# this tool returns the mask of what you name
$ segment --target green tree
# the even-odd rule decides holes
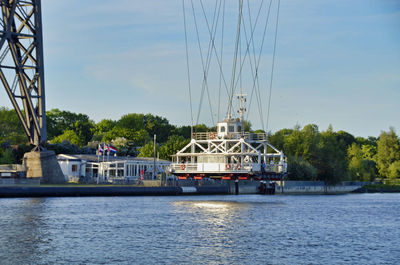
[[[114,121],[110,119],[104,119],[99,122],[100,123],[94,124],[94,125],[92,129],[93,136],[91,140],[94,141],[101,141],[105,133],[112,131],[116,124],[116,121]]]
[[[368,145],[375,146],[376,148],[377,144],[377,140],[378,140],[376,137],[370,136],[366,138],[360,137],[356,137],[355,140],[357,143],[357,144],[362,145]]]
[[[31,151],[33,147],[29,144],[18,144],[20,145],[13,146],[13,150],[12,151],[14,158],[17,164],[18,163],[22,163],[22,160],[25,153]]]
[[[136,130],[128,129],[129,128],[114,127],[112,130],[104,134],[102,140],[104,142],[109,142],[119,137],[122,137],[126,139],[130,142],[134,143],[135,146],[141,146],[145,144],[146,142],[151,140],[151,138],[148,133],[145,129]]]
[[[73,144],[68,140],[66,140],[61,142],[50,144],[52,143],[46,143],[45,146],[48,150],[52,150],[53,151],[57,154],[78,154],[87,153],[86,150],[87,149],[80,149],[77,145]],[[89,152],[92,153],[94,152]]]
[[[302,137],[299,125],[296,125],[291,134],[286,137],[285,136],[283,149],[285,154],[289,156],[294,156],[298,157],[302,156],[303,152],[301,148],[302,144]]]
[[[194,126],[194,132],[205,132],[210,131],[210,127],[209,129],[205,124],[198,124]]]
[[[15,155],[14,157],[13,152],[11,148],[4,149],[0,148],[0,164],[15,164],[16,162]]]
[[[152,142],[148,142],[148,143],[141,147],[139,151],[139,157],[154,157],[154,143]],[[160,148],[157,144],[156,147],[156,152],[159,153]]]
[[[138,155],[138,153],[136,147],[133,142],[123,137],[118,137],[111,141],[112,145],[116,147],[118,155],[123,156],[128,156],[126,155],[134,156]]]
[[[116,126],[117,127],[122,129],[126,129],[132,131],[137,131],[145,129],[146,127],[145,128],[144,114],[141,114],[132,113],[124,115],[117,121]]]
[[[169,137],[167,142],[162,145],[159,152],[160,154],[160,158],[167,160],[171,160],[173,154],[174,154],[185,146],[191,141],[181,136],[173,135]]]
[[[288,179],[291,180],[316,180],[317,178],[317,171],[315,167],[311,165],[308,161],[305,160],[301,157],[292,156],[288,157]]]
[[[99,126],[95,126],[96,135],[96,139],[99,139],[98,135],[101,134],[102,136],[102,141],[109,142],[118,138],[121,137],[125,138],[131,145],[140,146],[144,145],[147,141],[152,140],[146,128],[146,120],[145,115],[141,114],[131,113],[123,116],[114,124],[112,121],[107,121],[103,120]]]
[[[180,127],[176,127],[174,130],[173,134],[181,136],[185,138],[186,139],[191,139],[191,126],[182,126]]]
[[[304,159],[312,164],[314,164],[317,159],[319,155],[319,147],[318,145],[320,141],[320,136],[321,138],[318,128],[318,126],[314,124],[305,125],[301,132],[302,138],[301,148],[302,156]]]
[[[94,127],[94,123],[93,122],[89,120],[90,121],[78,121],[72,126],[72,130],[75,132],[79,139],[79,146],[81,147],[87,145],[87,143],[91,140],[93,136],[93,132],[92,131]]]
[[[0,143],[7,142],[12,145],[22,144],[27,142],[27,137],[25,133],[21,123],[15,111],[16,110],[9,110],[4,107],[0,107]]]
[[[186,139],[191,139],[191,126],[182,126],[180,127],[176,127],[171,134],[172,135],[176,135],[184,137]],[[193,126],[193,133],[200,132],[206,132],[211,131],[211,128],[209,128],[205,125],[204,124],[201,124]]]
[[[364,158],[369,160],[374,161],[374,158],[377,152],[377,147],[376,145],[364,144],[361,147],[361,148]]]
[[[388,171],[389,171],[388,177],[392,179],[399,178],[400,178],[400,160],[396,161],[390,164]]]
[[[168,120],[165,118],[159,116],[155,116],[151,114],[146,114],[144,117],[145,128],[148,133],[150,136],[157,135],[157,141],[161,143],[162,143],[166,142],[171,134],[175,129],[176,127],[172,125],[170,125]]]
[[[321,140],[319,144],[319,150],[320,150],[318,158],[316,162],[316,166],[318,171],[318,178],[328,184],[335,184],[342,180],[346,179],[347,175],[347,149],[343,149],[339,142],[337,138],[337,134],[333,130],[331,124],[327,130],[321,133]]]
[[[94,125],[93,132],[95,134],[101,134],[110,131],[115,127],[116,123],[116,121],[109,119],[103,119],[98,123]]]
[[[369,149],[365,148],[360,148],[358,144],[354,143],[348,148],[348,156],[349,164],[348,168],[349,174],[350,179],[354,181],[374,181],[376,174],[376,165],[373,160],[369,158],[370,154],[363,151]],[[363,147],[365,146],[367,145],[363,145]]]
[[[243,123],[243,128],[244,132],[251,132],[252,126],[251,122],[248,120],[243,120],[242,125]]]
[[[78,113],[78,114],[68,111],[62,111],[58,109],[53,109],[46,112],[47,131],[48,139],[51,139],[62,134],[67,130],[74,130],[74,126],[76,126],[76,123],[81,124],[91,123],[93,126],[93,123],[86,114]],[[79,132],[76,133],[79,134]]]
[[[283,149],[286,154],[291,156],[300,157],[313,164],[314,164],[319,154],[319,150],[320,134],[318,130],[318,125],[313,124],[306,125],[301,131],[299,126],[296,126],[290,135],[285,138],[284,147]]]
[[[379,139],[377,142],[377,153],[375,157],[375,160],[377,164],[378,171],[381,177],[385,177],[394,176],[396,171],[396,166],[392,166],[392,169],[390,169],[391,165],[396,162],[400,160],[400,141],[398,137],[395,132],[394,128],[391,127],[387,133],[383,131],[380,135]]]
[[[78,146],[82,147],[84,144],[75,131],[71,130],[67,130],[62,134],[53,138],[50,142],[53,144],[68,142],[77,146]]]
[[[282,129],[273,134],[269,135],[268,139],[271,144],[275,147],[280,150],[283,150],[286,152],[284,149],[284,145],[287,137],[288,137],[292,134],[294,130],[285,128],[286,129]]]
[[[355,142],[356,142],[356,140],[354,136],[342,130],[341,130],[337,132],[336,133],[336,137],[338,142],[342,149],[343,147],[345,150]]]

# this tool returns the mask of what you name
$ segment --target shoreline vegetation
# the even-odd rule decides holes
[[[368,184],[370,185],[366,185],[359,189],[353,192],[360,193],[399,193],[400,191],[400,184]]]
[[[297,125],[292,128],[285,128],[275,132],[267,132],[269,141],[274,146],[284,152],[288,160],[288,180],[323,181],[329,185],[333,185],[342,181],[364,181],[369,182],[380,181],[387,184],[374,184],[367,187],[368,191],[381,190],[399,190],[400,182],[400,139],[393,127],[386,131],[382,131],[380,136],[358,137],[342,130],[334,131],[332,126],[321,132],[316,124],[309,124],[302,127]],[[191,126],[177,126],[170,124],[166,118],[149,114],[142,114],[132,113],[124,115],[119,120],[104,119],[97,123],[92,120],[85,114],[56,109],[46,111],[48,140],[44,146],[58,154],[95,154],[100,143],[109,143],[117,148],[118,156],[128,156],[153,157],[153,136],[157,135],[157,156],[161,159],[170,160],[173,155],[190,141]],[[21,163],[24,153],[30,151],[33,147],[28,144],[22,127],[14,110],[0,107],[0,164],[14,164]],[[215,131],[215,127],[209,127],[203,124],[194,126],[194,132],[204,132]],[[245,121],[245,130],[259,134],[264,131],[252,128],[250,121]]]

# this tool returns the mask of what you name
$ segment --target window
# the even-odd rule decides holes
[[[77,165],[72,165],[72,172],[77,172],[78,170],[78,169]]]
[[[242,131],[242,127],[240,126],[238,126],[238,132],[241,132]]]
[[[234,132],[235,130],[235,126],[229,126],[229,132]]]
[[[220,127],[220,132],[225,132],[225,126],[221,126],[223,127]]]

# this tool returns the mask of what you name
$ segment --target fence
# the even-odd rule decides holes
[[[26,169],[25,165],[17,164],[9,164],[5,165],[0,165],[0,172],[19,172],[26,171]]]

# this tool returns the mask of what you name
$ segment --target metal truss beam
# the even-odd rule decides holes
[[[43,49],[41,11],[41,0],[0,0],[1,15],[0,20],[0,79],[21,122],[30,143],[37,146],[46,141],[45,93],[44,80]]]

